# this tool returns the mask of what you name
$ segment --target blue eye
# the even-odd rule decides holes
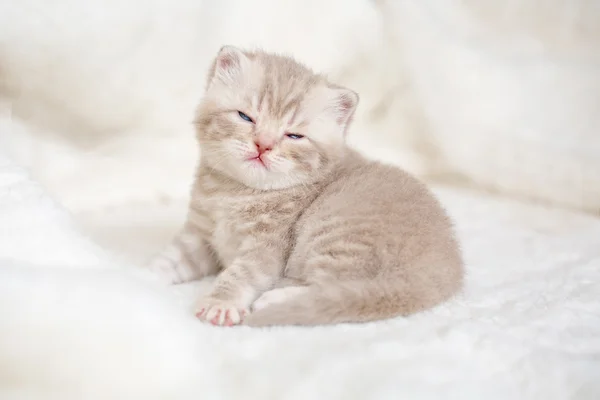
[[[299,134],[289,133],[285,135],[289,138],[294,139],[296,139],[295,140],[304,138],[304,136]]]
[[[240,111],[238,111],[239,116],[244,120],[248,122],[254,123],[252,122],[254,122],[249,116],[244,113]]]

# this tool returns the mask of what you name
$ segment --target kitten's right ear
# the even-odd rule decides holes
[[[217,80],[227,85],[232,85],[243,72],[250,60],[239,48],[228,45],[222,47],[219,52],[214,61],[208,76],[207,89],[211,87],[213,83]]]
[[[335,85],[331,85],[328,89],[328,110],[335,119],[336,123],[339,125],[345,136],[359,102],[359,97],[357,93],[349,89]]]

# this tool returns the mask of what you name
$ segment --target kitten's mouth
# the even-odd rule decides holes
[[[247,158],[247,161],[253,164],[259,165],[265,168],[265,169],[269,169],[268,168],[265,162],[262,158],[262,154],[260,154],[258,155],[253,157]]]

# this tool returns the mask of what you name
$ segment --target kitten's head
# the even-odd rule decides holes
[[[329,83],[326,79],[290,58],[261,52],[246,52],[231,46],[226,46],[221,49],[214,62],[208,77],[207,91],[197,112],[196,123],[204,163],[251,187],[259,189],[277,189],[315,182],[324,177],[343,156],[345,151],[345,134],[358,102],[358,95],[352,91]]]

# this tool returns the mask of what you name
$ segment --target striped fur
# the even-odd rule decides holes
[[[218,274],[213,290],[198,302],[197,317],[219,325],[232,325],[244,322],[250,325],[297,324],[307,325],[346,322],[362,322],[414,313],[432,307],[456,293],[462,285],[463,265],[450,221],[442,208],[425,186],[401,170],[369,161],[347,147],[344,138],[359,98],[354,92],[335,85],[290,58],[261,52],[247,52],[228,46],[221,50],[209,73],[206,94],[198,108],[196,119],[197,133],[202,155],[194,185],[187,223],[166,251],[154,260],[150,267],[165,274],[172,283],[183,282],[212,274]],[[269,144],[260,161],[252,159],[258,152],[256,143]],[[304,135],[300,138],[290,138],[287,134]]]

